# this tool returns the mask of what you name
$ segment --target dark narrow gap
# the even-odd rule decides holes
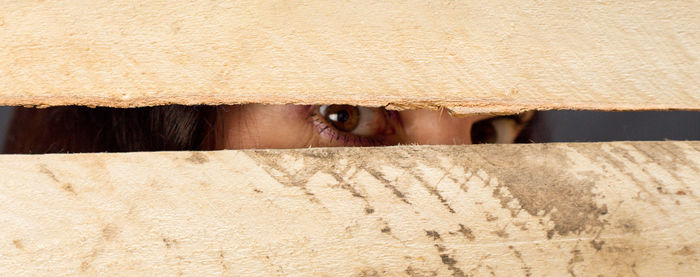
[[[607,112],[591,111],[539,111],[531,117],[505,116],[473,119],[469,135],[451,130],[466,123],[453,123],[443,114],[420,111],[410,114],[340,105],[332,105],[324,108],[309,106],[281,106],[268,110],[269,106],[259,105],[255,108],[199,106],[179,106],[175,105],[150,108],[120,109],[107,108],[61,107],[42,109],[0,107],[0,145],[5,153],[39,153],[150,151],[175,150],[207,150],[227,148],[295,148],[304,146],[309,137],[318,136],[314,141],[320,146],[370,146],[404,144],[451,144],[462,144],[467,135],[474,144],[516,139],[520,143],[635,141],[664,140],[700,140],[700,112],[680,111]],[[223,125],[241,129],[236,131],[243,134],[234,147],[212,142],[212,130]],[[378,124],[379,119],[400,121],[404,124],[414,124],[405,128],[413,130],[409,137],[395,138],[395,134]],[[257,130],[256,136],[271,137],[272,144],[244,143],[249,134],[242,130]],[[525,126],[517,136],[502,135],[506,126]],[[222,112],[241,117],[221,125]],[[294,127],[296,121],[310,124]],[[10,147],[19,144],[25,145],[19,149]],[[372,133],[384,132],[377,137]],[[306,136],[305,132],[316,132]]]

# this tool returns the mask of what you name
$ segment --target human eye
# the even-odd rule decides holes
[[[318,106],[314,114],[314,123],[316,128],[320,135],[331,141],[340,141],[344,145],[365,146],[384,145],[388,143],[387,140],[395,132],[390,121],[392,113],[382,108],[373,108],[349,105],[323,105]]]
[[[471,140],[473,144],[496,143],[513,143],[531,118],[533,114],[532,112],[527,112],[521,114],[492,117],[480,120],[474,123],[471,128]]]

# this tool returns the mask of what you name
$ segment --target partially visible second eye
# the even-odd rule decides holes
[[[318,112],[326,122],[339,131],[358,136],[373,136],[383,134],[387,129],[388,125],[385,110],[381,108],[371,108],[348,105],[323,105],[318,107]]]
[[[526,112],[517,115],[501,116],[484,119],[473,124],[471,128],[471,139],[473,144],[494,143],[514,143],[521,131],[528,123],[534,114],[533,112]]]

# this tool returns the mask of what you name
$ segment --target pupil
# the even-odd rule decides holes
[[[348,112],[344,110],[340,111],[339,111],[335,114],[337,114],[337,118],[336,121],[342,123],[348,121],[350,116]]]
[[[336,129],[343,132],[352,132],[358,125],[361,116],[358,107],[349,105],[324,105],[320,106],[318,111],[323,117],[326,122],[332,125]]]

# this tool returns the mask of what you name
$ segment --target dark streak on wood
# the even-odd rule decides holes
[[[48,176],[55,182],[60,182],[55,175],[50,169],[48,169],[47,165],[43,164],[40,164],[40,172]]]
[[[437,231],[431,230],[426,230],[426,236],[430,237],[434,240],[441,240],[441,236],[440,235]]]
[[[405,194],[401,191],[394,185],[390,181],[385,178],[384,177],[382,173],[376,170],[366,167],[362,167],[362,169],[363,169],[371,175],[377,180],[381,182],[384,186],[386,188],[390,189],[396,197],[397,197],[403,202],[407,204],[412,205],[406,198]]]
[[[16,248],[21,250],[24,249],[24,246],[21,240],[20,239],[16,239],[12,241],[14,242],[13,243]]]
[[[469,240],[472,241],[476,238],[473,234],[472,230],[470,228],[466,227],[462,224],[459,224],[460,228],[458,231],[458,232],[462,233],[464,237],[465,237]]]
[[[200,152],[193,152],[190,157],[189,156],[186,160],[191,163],[196,164],[203,164],[209,162],[209,159],[204,153]]]
[[[412,174],[412,175],[429,193],[434,196],[438,198],[439,201],[447,208],[450,213],[456,213],[456,212],[451,206],[441,193],[434,187],[430,185],[420,176],[416,174]]]

